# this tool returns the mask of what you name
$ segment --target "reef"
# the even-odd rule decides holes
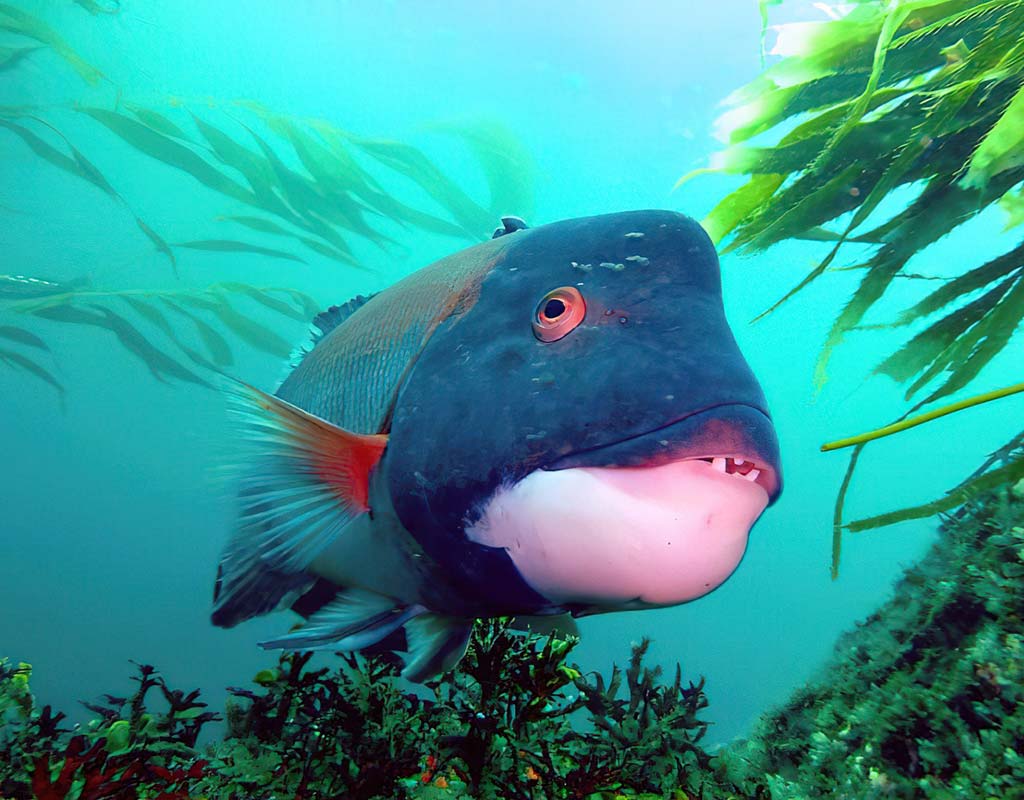
[[[224,714],[211,712],[195,692],[170,688],[152,666],[137,664],[133,692],[85,704],[95,719],[69,729],[64,715],[37,703],[30,689],[31,667],[0,660],[0,798],[54,800],[229,798],[444,798],[722,800],[726,798],[911,797],[1020,797],[1024,781],[1024,485],[976,500],[945,519],[931,553],[902,577],[891,600],[838,642],[832,659],[819,676],[758,722],[748,737],[711,753],[700,744],[708,726],[699,716],[708,703],[702,684],[644,665],[648,641],[635,643],[627,667],[614,667],[607,679],[568,662],[576,641],[515,633],[504,619],[480,623],[461,667],[412,694],[397,680],[397,665],[386,656],[341,656],[338,666],[313,668],[310,654],[289,654],[256,675],[250,688],[234,688]],[[205,743],[204,728],[222,721],[223,736]]]

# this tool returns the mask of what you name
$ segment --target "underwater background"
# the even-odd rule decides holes
[[[712,135],[721,100],[761,72],[761,20],[754,1],[622,3],[606,2],[293,2],[190,4],[125,0],[102,14],[74,1],[11,2],[46,22],[104,77],[91,84],[48,49],[29,53],[0,70],[0,106],[37,106],[114,186],[121,200],[54,166],[9,129],[0,129],[0,272],[107,287],[197,291],[219,281],[294,288],[324,307],[379,289],[471,241],[413,227],[387,226],[387,248],[354,236],[350,264],[305,250],[301,262],[259,253],[176,247],[176,271],[135,221],[138,216],[166,242],[246,240],[274,249],[274,241],[226,230],[220,216],[247,214],[245,207],[142,154],[75,107],[109,108],[129,100],[185,124],[190,109],[225,128],[256,103],[288,118],[324,119],[351,133],[413,144],[470,196],[486,198],[500,174],[510,206],[490,210],[523,216],[531,224],[628,209],[671,208],[702,219],[741,179],[701,175],[672,192],[677,177],[704,164],[722,145]],[[222,466],[233,442],[220,394],[184,381],[155,381],[141,361],[101,328],[17,319],[48,342],[47,369],[59,377],[64,396],[30,374],[1,366],[0,655],[33,663],[33,692],[73,714],[77,701],[122,688],[132,659],[157,665],[170,684],[198,686],[213,709],[223,705],[224,691],[277,660],[254,643],[281,630],[283,617],[261,619],[225,632],[208,624],[213,573],[235,509]],[[829,251],[822,242],[786,242],[754,257],[722,256],[725,305],[736,337],[768,397],[781,444],[786,492],[756,526],[738,572],[715,593],[683,607],[582,619],[578,663],[598,670],[624,658],[630,642],[650,635],[655,659],[707,678],[709,743],[728,741],[813,674],[839,635],[886,600],[896,577],[934,540],[935,522],[926,518],[846,537],[839,579],[830,579],[832,515],[847,459],[817,450],[822,442],[885,424],[903,408],[903,387],[870,371],[906,336],[904,331],[870,330],[849,337],[832,358],[829,383],[815,388],[814,363],[835,315],[858,283],[854,272],[829,273],[756,325],[749,321],[779,298]],[[932,500],[1019,430],[1019,401],[1011,398],[999,412],[966,412],[877,443],[865,453],[847,499],[847,515],[856,518]],[[921,270],[940,277],[1005,251],[1004,219],[993,209],[968,222],[921,257]],[[264,389],[275,388],[287,365],[264,348],[237,345],[229,372]],[[298,348],[307,338],[306,323],[240,302],[238,308]],[[1022,359],[1018,341],[1001,353],[981,374],[986,388],[1011,383]],[[880,321],[903,309],[920,291],[909,281],[895,287],[871,312]],[[787,3],[778,19],[823,19],[821,3]],[[391,176],[388,190],[409,203],[423,202],[423,190]],[[482,170],[471,143],[503,156],[501,170]],[[158,341],[160,325],[142,318],[136,328]],[[899,210],[898,192],[882,211]],[[839,260],[856,263],[853,247]]]

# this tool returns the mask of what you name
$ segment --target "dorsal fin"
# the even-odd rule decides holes
[[[320,333],[314,333],[313,341],[314,345],[342,323],[376,294],[376,292],[367,296],[359,295],[340,305],[334,305],[314,317],[312,324]]]

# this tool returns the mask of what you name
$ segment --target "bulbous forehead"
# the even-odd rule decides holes
[[[510,298],[526,293],[532,297],[544,285],[560,282],[586,288],[586,293],[593,295],[608,292],[619,298],[653,296],[657,291],[699,289],[715,294],[722,291],[717,256],[709,237],[695,221],[680,214],[664,211],[637,211],[564,221],[509,235],[509,245],[487,278],[493,284],[501,283],[500,291]]]

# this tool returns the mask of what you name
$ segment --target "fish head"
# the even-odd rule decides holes
[[[637,211],[566,221],[511,233],[472,300],[442,322],[412,366],[395,405],[386,460],[395,512],[430,554],[458,574],[466,590],[499,614],[570,609],[579,613],[672,605],[697,598],[724,582],[741,560],[751,526],[782,490],[778,443],[762,389],[736,344],[724,312],[717,255],[708,236],[693,219],[670,211]]]

